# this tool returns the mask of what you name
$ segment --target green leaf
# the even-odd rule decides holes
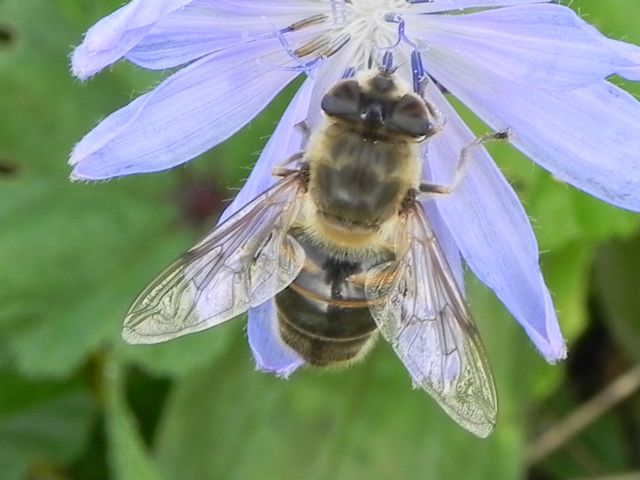
[[[640,217],[635,213],[616,208],[590,196],[578,190],[571,186],[558,181],[547,173],[541,172],[537,182],[526,202],[527,211],[535,221],[535,229],[540,247],[543,251],[561,248],[576,242],[588,241],[593,243],[617,237],[629,236],[635,232],[640,224]]]
[[[637,27],[640,22],[640,10],[636,9],[636,4],[631,0],[627,0],[614,4],[607,4],[603,2],[591,0],[583,2],[585,6],[581,6],[580,10],[583,15],[589,15],[584,19],[593,25],[606,35],[612,38],[632,43],[637,45],[640,44],[640,32]],[[627,87],[635,88],[629,82]],[[635,84],[636,92],[639,85]]]
[[[549,253],[542,256],[542,264],[545,278],[550,289],[553,293],[555,306],[563,334],[568,341],[575,340],[584,330],[588,321],[588,307],[587,302],[590,283],[590,272],[593,260],[593,248],[585,242],[575,242],[561,249],[556,249]]]
[[[536,364],[550,368],[538,359],[525,334],[486,291],[474,288],[474,307],[495,373],[500,397],[500,411],[497,429],[488,440],[480,440],[458,427],[424,392],[412,390],[409,376],[388,345],[381,342],[364,362],[348,369],[336,371],[300,370],[287,382],[254,371],[244,340],[240,335],[229,352],[209,367],[182,380],[169,398],[156,442],[156,458],[169,478],[265,478],[349,479],[354,478],[485,478],[510,479],[519,477],[526,422],[524,415],[530,400],[530,374]]]
[[[110,186],[53,185],[46,180],[24,179],[14,181],[3,190],[9,203],[15,197],[29,197],[29,201],[10,211],[0,211],[0,221],[4,227],[0,233],[0,282],[4,286],[0,293],[0,329],[5,335],[8,348],[14,354],[20,369],[29,374],[60,376],[68,374],[94,350],[109,339],[116,337],[128,303],[142,285],[141,277],[152,251],[160,250],[166,256],[166,244],[162,244],[164,225],[160,222],[169,215],[154,202],[141,202],[135,197]]]
[[[16,34],[16,39],[0,57],[0,111],[12,113],[10,122],[0,122],[0,159],[18,168],[13,175],[0,177],[0,223],[4,226],[0,231],[0,285],[0,332],[19,369],[27,375],[44,375],[61,378],[76,369],[91,353],[112,343],[121,345],[120,326],[128,305],[161,268],[195,242],[195,235],[177,221],[176,175],[143,176],[99,185],[70,184],[67,159],[72,146],[102,116],[127,101],[131,91],[149,85],[148,75],[140,75],[141,70],[119,66],[81,86],[69,73],[70,45],[77,44],[89,23],[86,14],[96,18],[117,6],[117,2],[94,4],[79,10],[75,4],[43,1],[25,2],[10,0],[0,4],[0,17]],[[157,371],[173,374],[209,361],[215,353],[208,355],[202,339],[164,350],[163,361],[143,350],[135,356],[138,363],[151,365]],[[202,350],[201,355],[187,355],[194,347]]]
[[[107,401],[106,421],[109,444],[109,457],[113,480],[158,480],[162,479],[155,464],[149,456],[138,430],[135,419],[126,405],[121,375],[120,366],[113,362],[106,366],[105,374]]]
[[[80,42],[87,20],[73,13],[72,2],[66,2],[6,0],[0,4],[0,17],[4,25],[9,25],[15,33],[15,41],[0,56],[0,112],[11,112],[10,121],[3,121],[0,127],[1,148],[0,153],[4,156],[18,161],[22,168],[30,172],[48,172],[66,177],[69,169],[66,160],[71,148],[97,119],[105,114],[116,104],[125,104],[131,88],[121,76],[108,73],[94,82],[98,89],[81,88],[78,82],[70,74],[69,57],[71,46]],[[100,12],[107,13],[110,5],[103,3]]]
[[[0,468],[3,480],[24,479],[26,471],[34,467],[53,466],[69,462],[78,456],[85,446],[95,413],[95,406],[90,395],[82,386],[75,382],[32,382],[22,379],[14,372],[4,369],[0,373],[0,462]]]
[[[156,345],[128,345],[118,341],[116,353],[125,361],[129,361],[136,364],[149,373],[156,375],[178,376],[203,367],[220,356],[228,347],[233,335],[238,333],[236,329],[231,329],[226,325],[215,329],[197,333]],[[239,318],[232,321],[242,323],[245,318]]]
[[[638,272],[640,272],[640,239],[636,237],[630,240],[613,242],[600,250],[596,256],[594,282],[598,300],[603,312],[602,319],[607,325],[616,342],[630,358],[640,361],[640,350],[637,343],[640,338],[640,295],[638,295]]]

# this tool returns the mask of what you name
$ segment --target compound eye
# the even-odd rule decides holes
[[[361,96],[360,84],[353,80],[347,80],[339,83],[330,90],[323,98],[321,104],[322,109],[327,115],[357,119],[360,110]]]
[[[387,125],[389,129],[415,137],[427,136],[432,132],[433,126],[431,122],[429,113],[423,101],[415,95],[407,94],[401,98],[395,106]]]

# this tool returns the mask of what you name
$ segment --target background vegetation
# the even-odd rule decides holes
[[[367,361],[349,370],[334,372],[299,371],[287,382],[255,372],[241,321],[162,345],[133,348],[122,343],[119,332],[124,312],[139,290],[170,261],[213,225],[216,215],[241,183],[293,92],[288,91],[242,133],[196,161],[172,171],[90,185],[69,183],[66,161],[71,148],[97,121],[162,78],[121,63],[84,85],[70,77],[67,57],[91,23],[118,7],[121,0],[0,0],[0,479],[86,479],[143,480],[170,479],[391,479],[640,478],[640,397],[639,393],[640,331],[640,215],[617,210],[560,183],[506,146],[495,147],[496,159],[515,185],[534,223],[543,254],[542,261],[570,347],[570,360],[555,366],[547,365],[500,303],[469,275],[471,302],[495,372],[501,404],[498,427],[489,440],[481,441],[461,430],[422,392],[412,390],[408,375],[387,346],[380,344]],[[575,0],[572,5],[608,35],[640,44],[640,12],[636,0]],[[577,419],[585,428],[566,439]],[[637,84],[624,87],[640,94]]]

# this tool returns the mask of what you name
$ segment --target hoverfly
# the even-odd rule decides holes
[[[155,343],[214,327],[268,301],[274,301],[278,334],[282,342],[312,366],[345,365],[364,357],[379,335],[389,342],[410,373],[415,385],[427,391],[456,422],[482,438],[490,433],[496,421],[497,401],[492,376],[477,332],[461,294],[417,196],[426,191],[438,192],[438,187],[421,184],[420,142],[436,133],[444,123],[438,111],[389,70],[370,70],[340,81],[324,95],[321,106],[324,113],[321,125],[310,133],[305,151],[299,157],[297,169],[281,167],[273,171],[282,179],[218,227],[163,272],[140,295],[127,314],[122,335],[129,343]]]

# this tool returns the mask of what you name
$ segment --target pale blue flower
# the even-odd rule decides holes
[[[92,180],[167,169],[185,162],[227,139],[260,112],[296,75],[307,75],[304,83],[287,110],[244,187],[226,213],[226,217],[273,182],[271,168],[302,148],[303,137],[296,125],[305,119],[312,128],[319,116],[319,99],[349,68],[364,69],[391,50],[400,75],[413,83],[423,67],[436,82],[462,101],[495,131],[510,130],[512,144],[556,177],[618,207],[640,211],[640,103],[606,79],[614,73],[633,81],[640,81],[640,48],[604,37],[565,6],[528,0],[441,0],[423,1],[385,0],[135,0],[91,27],[72,59],[74,74],[84,79],[122,58],[148,69],[173,69],[173,73],[154,89],[106,118],[75,147],[71,159],[74,179]],[[457,192],[426,206],[458,279],[462,283],[460,255],[479,279],[492,289],[520,323],[543,356],[551,363],[567,355],[553,305],[538,265],[538,247],[528,219],[514,191],[483,148],[479,148]],[[475,138],[434,82],[429,82],[424,95],[447,115],[446,127],[428,142],[424,176],[434,182],[449,183],[460,150]],[[249,312],[249,339],[259,368],[286,376],[303,363],[294,353],[284,348],[274,335],[270,303]]]

